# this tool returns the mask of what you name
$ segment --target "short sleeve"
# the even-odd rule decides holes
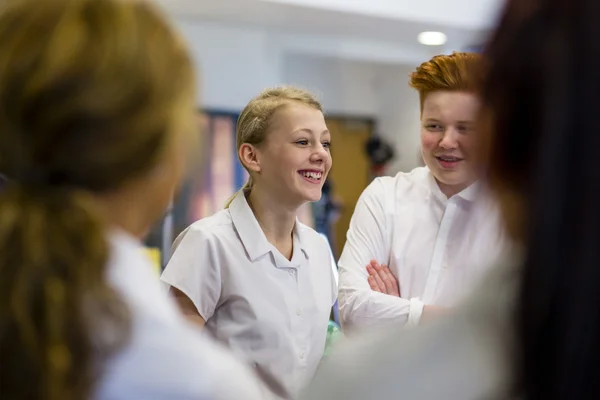
[[[217,255],[216,246],[216,238],[203,227],[196,227],[192,225],[177,239],[178,243],[174,248],[172,256],[161,276],[161,280],[166,284],[179,290],[183,293],[192,301],[201,317],[206,321],[213,315],[220,298],[222,285],[220,265]]]

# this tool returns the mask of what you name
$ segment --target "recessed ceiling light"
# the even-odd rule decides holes
[[[418,36],[418,40],[420,44],[431,46],[437,46],[445,44],[447,39],[446,35],[444,33],[440,32],[428,31],[430,32],[421,32]]]

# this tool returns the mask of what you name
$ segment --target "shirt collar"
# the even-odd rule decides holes
[[[460,197],[467,201],[471,202],[475,201],[480,190],[481,189],[481,185],[479,181],[477,181],[472,184],[457,194]]]
[[[308,258],[308,252],[305,247],[306,239],[303,225],[296,219],[293,234],[293,245],[294,249],[291,261],[282,256],[267,239],[255,216],[248,203],[244,191],[238,192],[230,205],[229,210],[234,227],[251,261],[254,261],[260,257],[270,252],[274,255],[277,266],[291,266],[286,264],[291,264],[298,267],[301,263],[300,254]]]
[[[479,192],[481,188],[481,184],[477,181],[472,184],[460,192],[455,195],[467,201],[471,202],[475,201]],[[449,200],[445,194],[443,194],[435,178],[432,173],[428,169],[428,184],[430,192],[437,198],[442,202],[446,202]]]

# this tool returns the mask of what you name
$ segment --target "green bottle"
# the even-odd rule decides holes
[[[336,322],[330,320],[328,326],[325,346],[324,357],[330,354],[331,350],[335,345],[335,344],[343,335],[340,328]]]

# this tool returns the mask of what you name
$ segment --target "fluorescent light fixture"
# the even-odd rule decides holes
[[[440,32],[428,31],[430,32],[421,32],[418,36],[418,40],[420,44],[431,46],[437,46],[442,45],[446,43],[447,39],[446,35],[444,33]]]

